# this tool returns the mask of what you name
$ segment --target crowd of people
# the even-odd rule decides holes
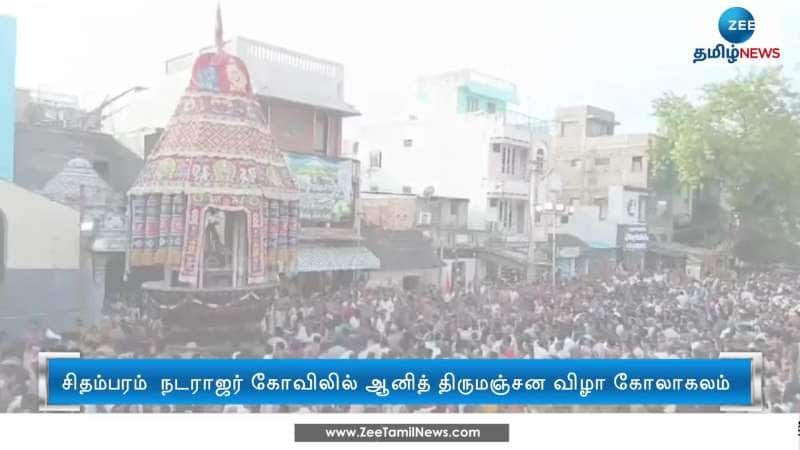
[[[41,350],[73,350],[88,356],[130,358],[134,357],[331,358],[660,358],[714,357],[724,351],[755,351],[764,354],[764,398],[769,412],[800,412],[800,384],[797,373],[800,342],[800,279],[796,274],[758,273],[741,276],[710,276],[700,281],[664,274],[636,274],[620,272],[606,280],[573,280],[554,287],[547,283],[486,282],[467,291],[444,293],[432,288],[406,292],[397,287],[366,288],[359,285],[306,296],[285,292],[264,317],[261,336],[251,341],[212,345],[194,343],[170,344],[163,326],[128,301],[110,305],[103,323],[59,333],[38,326],[21,338],[4,337],[0,343],[0,412],[36,411],[36,354]],[[667,406],[618,407],[610,408],[521,406],[440,407],[393,406],[380,408],[367,405],[308,407],[230,405],[223,407],[160,407],[111,405],[84,408],[89,412],[206,411],[260,412],[333,411],[369,412],[376,411],[638,411],[645,412],[698,411],[708,409]]]

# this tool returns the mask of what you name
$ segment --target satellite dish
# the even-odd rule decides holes
[[[426,198],[428,198],[432,197],[435,191],[434,187],[433,186],[429,186],[425,188],[423,192],[423,196]]]

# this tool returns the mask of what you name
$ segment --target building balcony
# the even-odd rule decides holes
[[[432,240],[435,247],[441,247],[457,249],[462,248],[466,249],[482,247],[487,244],[489,237],[489,232],[463,229],[453,230],[431,229],[423,231],[423,234],[427,234]]]
[[[512,143],[523,144],[529,147],[532,140],[542,140],[550,134],[550,127],[547,121],[541,120],[516,111],[507,110],[502,114],[496,115],[496,122],[491,139],[492,143]]]
[[[318,58],[243,37],[236,37],[224,43],[224,49],[229,53],[241,58],[248,68],[254,93],[261,96],[278,98],[288,101],[312,105],[322,108],[340,112],[344,115],[359,115],[358,111],[344,101],[344,70],[342,64]],[[167,60],[165,64],[166,73],[170,74],[190,70],[197,53],[191,52]],[[213,46],[202,48],[199,53],[213,51]]]
[[[587,149],[594,151],[601,150],[609,150],[626,149],[634,153],[640,153],[645,154],[650,147],[654,136],[651,134],[623,134],[615,135],[595,136],[586,138],[586,143]]]
[[[521,233],[516,230],[498,230],[491,233],[489,237],[489,242],[493,244],[514,245],[526,245],[529,241],[530,237],[528,233]]]
[[[527,200],[529,197],[530,189],[530,185],[529,181],[522,177],[502,180],[498,179],[491,179],[486,182],[486,189],[487,197],[501,199],[512,199]]]

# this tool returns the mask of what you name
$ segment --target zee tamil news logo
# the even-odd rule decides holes
[[[743,44],[751,38],[756,30],[756,21],[753,15],[747,9],[740,7],[730,7],[721,14],[718,23],[718,28],[722,37],[731,44],[729,48],[721,43],[712,48],[696,48],[693,57],[693,63],[712,59],[725,58],[729,63],[733,63],[740,59],[749,59],[753,60],[764,59],[780,59],[780,48],[748,47],[737,47],[736,44]]]

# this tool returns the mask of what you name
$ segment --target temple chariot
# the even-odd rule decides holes
[[[253,94],[247,67],[241,59],[224,51],[218,15],[216,51],[200,54],[194,64],[189,83],[158,143],[146,158],[144,166],[128,195],[130,245],[127,257],[128,269],[164,266],[164,280],[143,283],[145,307],[163,319],[165,325],[176,329],[253,324],[261,322],[278,283],[295,273],[297,264],[298,210],[298,192],[281,153],[276,147],[261,107]]]

